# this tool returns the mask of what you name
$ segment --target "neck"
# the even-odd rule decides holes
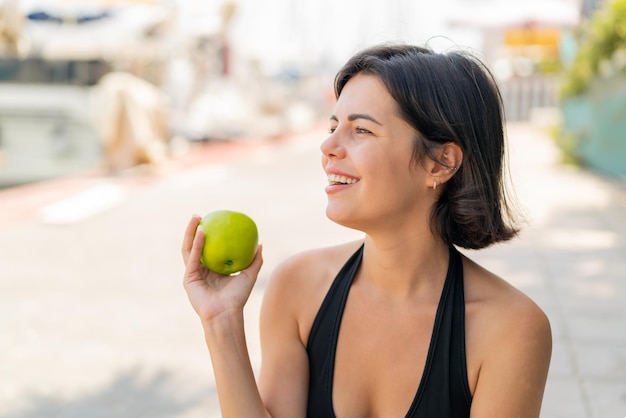
[[[360,275],[361,280],[364,285],[373,287],[377,294],[395,298],[438,298],[447,273],[449,258],[449,249],[442,239],[429,233],[400,236],[396,235],[385,237],[367,235],[365,239],[364,255]]]

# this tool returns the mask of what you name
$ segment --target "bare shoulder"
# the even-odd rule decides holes
[[[466,338],[468,377],[471,391],[475,396],[473,410],[481,411],[485,414],[477,413],[476,416],[509,416],[506,414],[526,408],[525,416],[538,416],[550,361],[552,348],[552,337],[549,319],[540,307],[530,298],[505,280],[468,259],[464,258],[464,275],[466,306]]]
[[[483,331],[489,331],[495,336],[503,334],[508,338],[512,337],[516,333],[522,334],[527,333],[546,333],[550,327],[549,320],[541,308],[528,296],[505,280],[469,259],[464,257],[465,292],[468,315],[479,322]]]
[[[298,324],[303,340],[307,336],[314,317],[333,280],[341,268],[362,243],[361,241],[354,241],[348,243],[332,246],[308,250],[291,256],[278,265],[271,274],[264,298],[264,309],[279,309],[294,318]]]
[[[360,244],[356,242],[333,247],[314,249],[290,257],[278,265],[271,274],[263,299],[260,318],[260,336],[262,359],[259,377],[259,389],[264,403],[273,416],[305,416],[306,412],[308,377],[308,359],[306,351],[310,330],[318,309],[335,276],[345,262]]]
[[[345,243],[338,245],[312,249],[293,255],[286,259],[277,266],[272,273],[270,280],[275,281],[298,281],[305,276],[312,276],[305,279],[310,281],[318,277],[320,272],[337,267],[337,263],[343,265],[349,256],[356,251],[361,243],[361,241],[352,241],[354,242]]]

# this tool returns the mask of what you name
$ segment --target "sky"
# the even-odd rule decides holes
[[[428,45],[437,50],[459,47],[472,50],[479,53],[484,46],[482,34],[474,28],[458,26],[451,27],[448,23],[450,19],[467,22],[472,21],[485,25],[514,19],[520,16],[531,15],[535,18],[547,19],[558,17],[572,20],[577,16],[554,9],[551,5],[576,4],[575,0],[457,0],[236,0],[237,11],[228,32],[233,52],[239,56],[259,61],[266,72],[275,71],[286,62],[315,63],[323,62],[334,68],[360,48],[379,42],[402,41]],[[181,27],[189,30],[210,32],[218,29],[220,8],[226,0],[160,0],[161,4],[180,7]],[[22,8],[86,5],[114,0],[21,0]]]
[[[578,18],[578,0],[331,0],[237,0],[238,12],[233,22],[230,34],[232,41],[240,53],[257,58],[268,63],[275,63],[293,56],[294,60],[325,60],[335,65],[342,62],[360,48],[378,42],[403,41],[428,45],[436,50],[460,47],[480,53],[484,46],[484,36],[476,27],[496,27],[505,23],[514,23],[522,20],[547,22],[553,24],[575,24]],[[176,0],[182,6],[199,8],[197,0]],[[205,7],[219,7],[223,0],[204,0]],[[451,20],[465,24],[450,25]]]
[[[285,57],[292,56],[296,59],[323,59],[334,65],[350,56],[358,49],[376,42],[403,41],[418,43],[430,42],[431,46],[459,43],[445,25],[446,11],[454,0],[427,1],[423,0],[370,0],[366,2],[359,0],[299,0],[295,2],[287,0],[240,0],[240,14],[233,23],[232,34],[234,43],[244,52],[251,55],[258,54],[260,59],[270,62],[278,60],[278,55]],[[470,39],[465,33],[461,43],[465,46],[478,47],[477,39]],[[453,39],[443,39],[443,34]]]
[[[236,0],[238,11],[233,23],[232,37],[241,49],[256,54],[289,53],[323,53],[345,56],[356,48],[373,42],[387,40],[400,40],[424,42],[428,38],[445,32],[445,16],[456,0],[265,0]],[[208,26],[214,26],[215,22],[211,18],[226,0],[161,0],[161,4],[178,5],[188,18],[195,17],[194,22],[205,18]],[[90,5],[107,2],[107,0],[20,0],[22,8],[31,10],[36,7],[49,8],[63,8],[86,7]],[[472,2],[482,2],[490,0],[464,0]]]

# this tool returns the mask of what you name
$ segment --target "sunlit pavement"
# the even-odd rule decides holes
[[[561,164],[558,152],[549,138],[530,126],[515,125],[510,128],[511,156],[511,170],[519,200],[525,207],[528,224],[519,240],[471,255],[531,296],[549,315],[552,325],[554,341],[552,362],[542,417],[597,418],[626,417],[626,182],[608,179]]]
[[[182,233],[190,216],[219,208],[239,209],[251,215],[259,225],[265,261],[261,276],[247,306],[248,336],[253,365],[259,366],[257,314],[268,274],[279,261],[300,250],[356,238],[360,234],[335,226],[324,217],[325,194],[318,147],[325,134],[323,128],[279,141],[263,141],[256,144],[229,144],[195,153],[171,163],[155,176],[140,174],[111,178],[96,173],[0,192],[0,417],[220,417],[209,361],[200,326],[181,287],[182,265],[179,253]],[[542,418],[599,418],[626,417],[626,184],[559,164],[558,152],[542,131],[526,124],[509,126],[511,171],[518,198],[526,210],[528,224],[519,238],[511,243],[468,254],[533,297],[551,318],[554,337],[553,358]]]

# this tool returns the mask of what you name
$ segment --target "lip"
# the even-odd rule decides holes
[[[339,192],[343,190],[351,187],[358,183],[360,179],[354,176],[340,170],[331,167],[329,168],[325,168],[326,175],[334,175],[351,179],[355,179],[356,182],[349,184],[330,184],[326,186],[325,190],[327,194],[331,194]]]
[[[329,195],[340,192],[341,191],[354,185],[355,184],[330,184],[325,187],[325,193]]]
[[[329,168],[325,168],[324,170],[328,176],[329,175],[334,174],[334,175],[347,177],[353,179],[359,180],[358,178],[352,175],[337,169],[330,167]]]

